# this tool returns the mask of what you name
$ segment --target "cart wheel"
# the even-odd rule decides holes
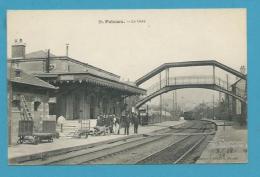
[[[17,144],[22,144],[24,139],[24,137],[23,136],[19,136],[19,138],[17,142]]]
[[[18,139],[17,142],[17,144],[22,144],[24,142],[20,139]]]

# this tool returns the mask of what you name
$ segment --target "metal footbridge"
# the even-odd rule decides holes
[[[235,76],[239,79],[242,79],[246,81],[246,75],[231,68],[225,65],[214,60],[207,60],[203,61],[192,61],[186,62],[166,63],[158,67],[142,77],[136,81],[136,85],[138,86],[159,74],[159,81],[154,83],[146,89],[147,91],[145,95],[136,103],[136,108],[138,108],[155,97],[173,90],[189,88],[195,88],[208,89],[218,91],[229,95],[236,99],[240,100],[243,103],[247,103],[246,88],[242,89],[235,86],[234,83],[230,83],[228,80],[224,80],[220,77],[216,76],[215,68],[219,68]],[[182,76],[170,76],[169,71],[170,68],[185,67],[191,67],[193,66],[210,66],[212,71],[210,75]],[[165,78],[162,79],[161,74],[163,72],[165,72]]]

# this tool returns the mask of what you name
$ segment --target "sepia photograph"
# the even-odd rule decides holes
[[[217,9],[167,9],[103,10],[7,10],[7,46],[8,118],[8,165],[66,165],[129,164],[147,165],[152,164],[213,164],[248,163],[247,74],[247,10],[243,8]]]

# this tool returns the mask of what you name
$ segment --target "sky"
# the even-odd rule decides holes
[[[69,56],[73,58],[101,68],[116,74],[120,75],[122,79],[134,81],[160,65],[167,62],[172,62],[198,60],[216,60],[237,70],[243,65],[247,66],[246,9],[177,9],[173,10],[66,10],[42,10],[34,11],[14,10],[8,11],[7,18],[7,37],[8,55],[10,58],[10,49],[15,38],[22,38],[26,45],[26,53],[41,50],[50,49],[52,54],[59,55],[66,55],[65,45],[69,42]]]

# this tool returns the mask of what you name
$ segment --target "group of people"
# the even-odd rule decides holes
[[[129,135],[129,129],[131,124],[133,124],[134,128],[134,133],[137,134],[138,132],[139,118],[138,114],[134,112],[135,113],[130,113],[122,114],[121,117],[114,115],[115,114],[109,115],[98,115],[97,118],[97,126],[104,126],[109,128],[110,133],[119,134],[120,134],[120,130],[123,126],[124,130],[124,134],[127,135]]]

